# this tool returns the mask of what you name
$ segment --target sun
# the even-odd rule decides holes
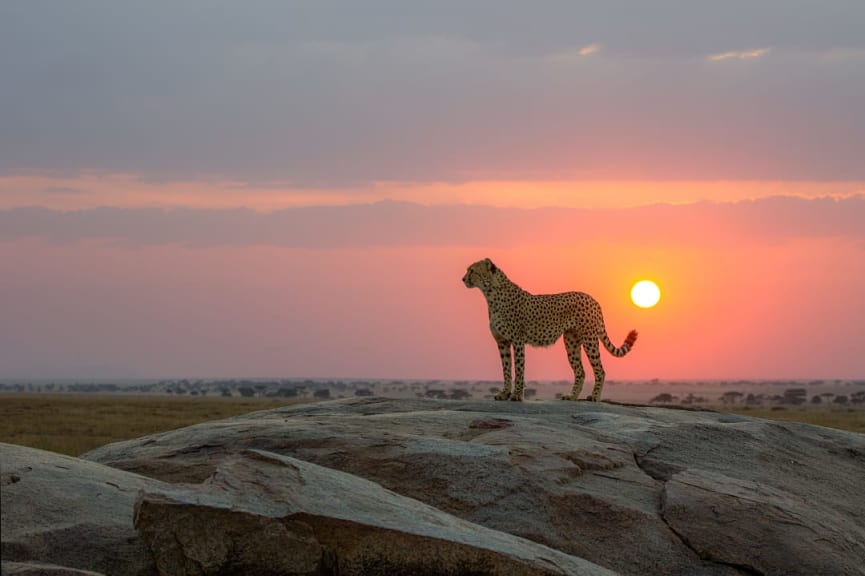
[[[631,299],[636,306],[643,308],[650,308],[655,306],[660,300],[661,294],[659,287],[655,282],[648,280],[640,280],[631,288]]]

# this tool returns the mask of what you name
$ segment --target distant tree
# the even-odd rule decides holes
[[[806,402],[807,398],[807,390],[804,388],[788,388],[783,395],[783,402],[789,404],[800,405]]]
[[[224,397],[231,397],[232,395],[232,393],[230,389],[226,388],[222,388],[221,391],[221,396]]]
[[[816,395],[812,397],[810,401],[811,403],[816,405],[822,403],[822,398],[818,395]]]
[[[653,403],[669,403],[673,402],[674,397],[668,393],[660,393],[654,397],[648,402]]]
[[[255,389],[249,386],[241,386],[238,390],[242,397],[253,397],[255,394]]]
[[[532,398],[536,396],[537,392],[538,391],[534,388],[526,388],[524,392],[525,398]]]
[[[329,388],[321,388],[323,389],[319,389],[314,392],[314,396],[315,398],[324,399],[328,399],[331,397],[331,393]]]
[[[849,398],[845,395],[839,395],[834,398],[834,403],[842,405],[844,405],[848,404],[849,400]]]
[[[741,392],[735,391],[728,391],[721,395],[720,399],[722,403],[727,404],[735,404],[745,395]]]
[[[355,390],[355,396],[362,397],[366,397],[371,396],[373,395],[373,391],[367,388],[360,388]]]
[[[865,403],[865,391],[859,391],[850,395],[850,399],[852,403],[857,404]]]
[[[450,398],[454,400],[458,400],[465,399],[471,397],[470,392],[464,388],[453,388],[450,394]]]

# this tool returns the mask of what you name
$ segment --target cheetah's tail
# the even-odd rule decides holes
[[[614,357],[623,357],[630,351],[638,337],[638,332],[635,330],[631,330],[622,346],[618,348],[614,346],[605,331],[601,339],[604,346]]]

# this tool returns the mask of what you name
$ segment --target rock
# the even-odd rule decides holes
[[[291,458],[256,450],[249,450],[224,460],[204,486],[144,492],[136,507],[136,528],[150,547],[162,576],[202,576],[220,574],[296,575],[338,574],[342,576],[420,574],[552,575],[557,574],[611,576],[613,572],[530,541],[464,521],[418,501],[398,495],[368,480]]]
[[[155,574],[155,567],[149,553],[137,535],[132,524],[133,508],[139,490],[161,486],[162,482],[80,459],[34,449],[0,443],[0,461],[3,465],[0,480],[0,537],[2,544],[3,574],[56,575],[102,573],[112,575],[141,576]]]
[[[756,426],[751,423],[719,431],[700,425],[683,427],[676,433],[667,435],[665,444],[653,450],[643,459],[662,459],[674,468],[684,468],[665,482],[662,497],[662,514],[669,526],[702,556],[761,574],[862,574],[865,567],[865,500],[860,493],[865,479],[865,435],[841,433],[813,426],[773,423]],[[738,461],[738,469],[717,465],[721,458],[710,450],[692,457],[690,468],[676,451],[679,445],[728,436],[726,459]]]
[[[65,567],[49,564],[34,562],[12,562],[2,561],[2,576],[104,576],[103,574],[96,572]]]
[[[533,541],[624,574],[706,575],[767,574],[860,574],[865,558],[865,500],[860,496],[865,470],[865,436],[803,424],[779,423],[713,412],[595,403],[534,402],[506,403],[362,398],[280,408],[106,446],[84,455],[88,459],[172,482],[202,482],[240,452],[251,449],[264,450],[353,474],[470,522]]]
[[[199,488],[173,492],[147,493],[136,506],[136,527],[152,553],[161,576],[199,576],[223,574],[292,575],[315,575],[320,573],[324,553],[322,546],[312,535],[307,525],[287,521],[265,510],[254,511],[234,507],[234,498],[230,495],[213,494]]]

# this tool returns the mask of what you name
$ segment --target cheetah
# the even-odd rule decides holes
[[[569,361],[574,372],[574,382],[571,394],[563,396],[563,400],[578,400],[585,378],[581,357],[581,345],[585,350],[593,370],[595,383],[591,396],[592,401],[600,401],[605,378],[599,350],[599,340],[614,357],[624,357],[633,346],[639,333],[632,329],[621,347],[615,348],[607,334],[600,305],[592,296],[579,292],[534,295],[522,289],[508,278],[503,271],[488,258],[471,264],[462,280],[467,288],[479,288],[487,301],[491,332],[498,346],[503,369],[504,385],[495,400],[523,401],[524,390],[525,344],[547,347],[553,344],[563,335]],[[514,390],[511,384],[512,347],[513,348]]]

